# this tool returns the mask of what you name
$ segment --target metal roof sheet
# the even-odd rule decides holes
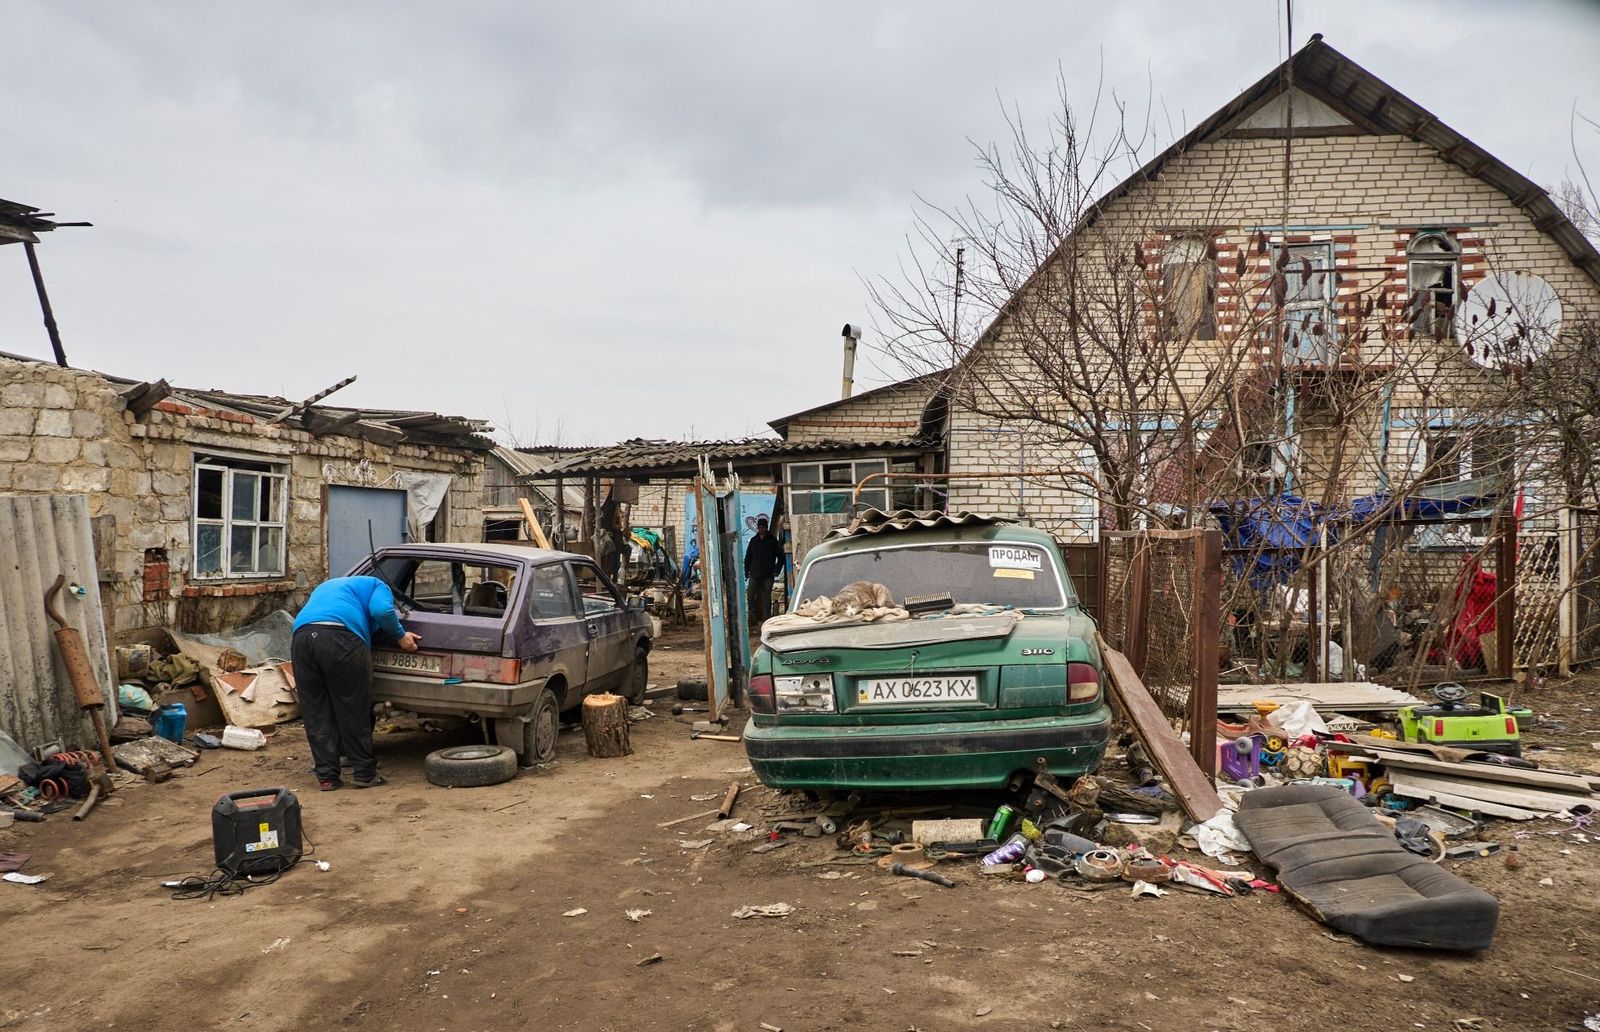
[[[791,442],[778,438],[749,438],[727,441],[676,441],[633,439],[552,459],[531,476],[541,479],[574,475],[642,475],[695,471],[703,459],[714,465],[731,464],[752,464],[764,459],[785,460],[803,455],[856,454],[869,451],[912,450],[925,446],[918,438],[900,438],[872,441],[837,441]]]
[[[917,511],[906,509],[889,512],[869,507],[845,526],[833,530],[823,540],[829,540],[883,533],[975,526],[1004,526],[1019,523],[1016,519],[1002,516],[961,511],[950,513],[939,511]]]

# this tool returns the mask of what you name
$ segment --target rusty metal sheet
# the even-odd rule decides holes
[[[997,526],[1015,524],[1017,519],[962,511],[951,513],[936,511],[921,512],[903,509],[891,513],[869,507],[847,526],[836,529],[827,535],[827,540],[896,531],[972,526]]]
[[[28,748],[60,739],[70,749],[95,747],[92,725],[79,708],[43,607],[43,594],[60,573],[85,590],[81,598],[63,591],[59,605],[67,622],[84,634],[94,674],[109,698],[108,719],[115,719],[115,684],[103,620],[87,502],[83,495],[33,496],[0,495],[0,728]]]

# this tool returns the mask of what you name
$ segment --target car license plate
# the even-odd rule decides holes
[[[952,676],[870,678],[857,681],[857,704],[862,705],[906,705],[974,702],[978,700],[978,678],[974,675]]]
[[[374,654],[374,666],[387,669],[426,673],[443,674],[443,656],[435,654],[412,653],[384,650],[377,650]]]

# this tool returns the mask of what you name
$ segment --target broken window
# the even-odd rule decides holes
[[[1452,483],[1475,479],[1508,480],[1512,474],[1516,443],[1516,428],[1488,426],[1458,427],[1435,430],[1428,436],[1424,483]]]
[[[1210,253],[1210,241],[1200,236],[1173,238],[1162,253],[1162,299],[1161,326],[1163,338],[1169,340],[1214,340],[1216,333],[1216,264]]]
[[[1443,340],[1453,333],[1460,251],[1458,245],[1446,232],[1429,231],[1417,234],[1407,246],[1408,278],[1408,312],[1410,324],[1416,333]]]
[[[1280,242],[1272,246],[1274,268],[1278,274],[1275,280],[1275,290],[1281,291],[1283,318],[1282,337],[1284,360],[1290,364],[1314,366],[1332,365],[1336,358],[1336,324],[1333,317],[1334,281],[1331,244],[1322,243],[1284,247]]]
[[[195,457],[193,488],[193,577],[202,578],[281,576],[285,568],[285,512],[287,504],[287,466],[283,463],[198,453]]]

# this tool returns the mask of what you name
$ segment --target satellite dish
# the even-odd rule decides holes
[[[1473,287],[1455,312],[1455,332],[1469,359],[1482,368],[1504,370],[1536,361],[1549,352],[1561,330],[1562,308],[1557,294],[1547,281],[1536,275],[1520,272],[1490,274]]]

